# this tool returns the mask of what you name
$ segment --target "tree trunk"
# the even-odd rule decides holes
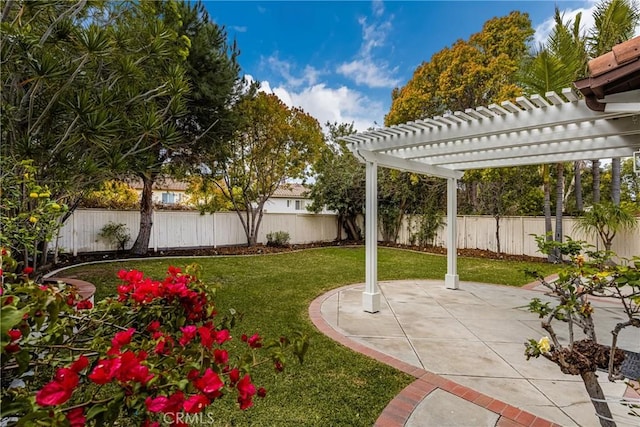
[[[344,221],[343,215],[342,214],[338,214],[337,217],[337,234],[336,241],[340,242],[342,239],[342,229]]]
[[[621,158],[612,158],[612,174],[611,191],[611,195],[612,201],[614,205],[619,206],[620,204],[621,182]]]
[[[581,162],[577,160],[574,164],[574,172],[575,190],[576,206],[576,210],[578,214],[582,213],[584,209],[583,204],[582,190],[581,173]]]
[[[131,249],[131,253],[135,255],[144,255],[148,253],[149,244],[153,222],[153,208],[152,189],[155,179],[154,175],[147,176],[145,175],[140,175],[143,182],[143,188],[140,205],[140,227],[138,235]]]
[[[592,160],[592,168],[593,188],[592,193],[593,191],[593,204],[600,203],[600,160]]]
[[[545,231],[546,241],[551,241],[553,237],[552,234],[551,209],[550,200],[550,180],[549,165],[543,165],[542,173],[543,177],[544,203]],[[552,253],[548,253],[548,261],[553,263],[554,257]]]
[[[559,242],[563,242],[563,201],[564,179],[564,166],[561,162],[556,165],[557,176],[556,189],[556,213],[555,241]],[[556,262],[562,262],[562,255],[557,248],[554,255]]]
[[[612,415],[609,407],[607,403],[603,401],[605,398],[603,391],[597,379],[596,373],[591,371],[581,373],[581,376],[586,389],[598,416],[601,427],[616,427],[615,421],[612,421]]]

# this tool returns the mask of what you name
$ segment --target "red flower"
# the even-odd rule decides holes
[[[179,339],[179,343],[183,346],[184,346],[190,342],[195,338],[197,330],[196,326],[192,325],[188,325],[188,326],[180,328],[183,333],[181,337]]]
[[[79,381],[79,378],[76,372],[68,368],[60,368],[56,373],[54,380],[44,386],[36,395],[36,403],[41,406],[58,405],[68,401]]]
[[[238,383],[236,387],[238,391],[238,401],[241,410],[245,410],[253,405],[252,398],[256,393],[256,388],[251,382],[249,375],[245,375]]]
[[[274,364],[275,370],[278,372],[282,372],[284,368],[281,362],[280,361],[276,361]]]
[[[85,356],[81,355],[77,361],[73,362],[71,366],[70,367],[71,370],[77,373],[78,373],[87,367],[89,363],[89,359]]]
[[[77,309],[81,310],[85,309],[89,309],[93,308],[93,305],[91,301],[89,300],[83,300],[79,302],[78,303],[76,306]]]
[[[145,404],[149,412],[164,412],[168,404],[169,399],[165,396],[160,396],[153,398],[150,396],[145,399]]]
[[[21,348],[18,344],[14,343],[10,343],[5,346],[4,349],[6,353],[10,354],[19,352],[21,349]]]
[[[228,329],[224,329],[216,332],[216,342],[220,345],[231,339],[230,333]]]
[[[214,355],[215,363],[221,365],[226,365],[228,362],[229,356],[227,350],[214,349]]]
[[[150,332],[155,332],[159,330],[160,326],[161,326],[160,321],[156,320],[153,320],[147,327],[147,331]]]
[[[264,398],[265,397],[267,392],[265,388],[264,387],[260,387],[257,391],[257,395],[262,398]]]
[[[252,348],[258,348],[262,347],[262,343],[260,342],[262,338],[256,333],[247,340],[248,345]]]
[[[231,370],[229,374],[229,378],[231,385],[235,385],[238,381],[240,377],[240,372],[238,368],[235,368]]]
[[[197,394],[190,397],[184,401],[183,406],[185,412],[190,413],[199,413],[203,411],[210,402],[206,396],[201,394]]]
[[[69,421],[71,427],[83,427],[86,422],[86,418],[84,415],[84,409],[81,407],[75,408],[69,411],[66,415],[66,417]]]
[[[99,361],[92,371],[88,376],[91,381],[97,384],[105,384],[111,382],[115,377],[121,365],[121,362],[119,358],[113,359],[107,359]]]
[[[224,386],[224,384],[217,374],[207,367],[203,376],[193,381],[194,386],[203,393],[209,397],[214,398],[218,397],[220,394],[219,390]]]
[[[34,269],[31,267],[25,267],[23,270],[23,274],[27,275],[33,273]]]
[[[198,333],[200,336],[201,341],[202,345],[206,348],[210,348],[213,344],[214,340],[214,335],[212,335],[212,329],[206,326],[202,326],[198,328]]]
[[[135,328],[130,328],[125,331],[121,331],[115,334],[115,335],[111,342],[112,346],[107,352],[107,355],[111,355],[118,354],[122,346],[127,345],[131,342],[132,337],[135,332]]]
[[[11,341],[15,341],[19,340],[22,336],[22,334],[20,330],[16,329],[12,329],[7,332],[11,340]]]
[[[73,295],[69,295],[66,300],[67,305],[72,306],[75,304],[75,299]]]

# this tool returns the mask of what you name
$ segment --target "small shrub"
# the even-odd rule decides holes
[[[279,231],[275,232],[267,233],[267,246],[278,247],[285,247],[289,245],[290,237],[289,233],[284,231]]]
[[[121,250],[124,251],[126,245],[131,239],[128,228],[124,223],[115,223],[111,221],[104,226],[103,226],[98,235],[101,238],[105,240],[110,244],[117,247],[117,250]]]

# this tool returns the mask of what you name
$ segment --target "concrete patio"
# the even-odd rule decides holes
[[[362,311],[363,284],[349,286],[332,291],[315,300],[310,309],[311,318],[323,332],[355,350],[369,355],[415,376],[417,380],[390,403],[378,420],[377,425],[434,426],[516,426],[523,425],[600,426],[580,377],[562,374],[557,366],[543,358],[525,360],[523,343],[530,338],[538,339],[547,334],[540,328],[540,320],[525,307],[534,296],[548,301],[543,288],[532,286],[528,289],[466,282],[462,282],[458,290],[446,289],[440,280],[406,280],[380,283],[381,297],[381,310],[373,315]],[[606,344],[613,325],[622,320],[615,301],[593,301],[600,340]],[[600,380],[607,398],[639,397],[622,382],[610,383],[602,372]],[[619,335],[619,347],[640,353],[640,329],[628,328]],[[640,419],[627,415],[625,406],[612,402],[611,407],[619,426],[640,426]]]

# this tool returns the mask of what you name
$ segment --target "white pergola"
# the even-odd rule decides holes
[[[507,101],[416,121],[349,136],[344,138],[353,154],[366,165],[366,283],[363,299],[363,310],[374,313],[380,310],[380,296],[377,280],[377,166],[445,178],[447,182],[447,272],[445,278],[445,287],[453,289],[459,288],[457,269],[457,180],[461,178],[465,170],[624,157],[632,156],[634,152],[640,150],[640,89],[608,95],[598,100],[602,111],[594,111],[571,89],[565,89],[559,94],[550,91],[543,96],[518,97],[515,102]]]

